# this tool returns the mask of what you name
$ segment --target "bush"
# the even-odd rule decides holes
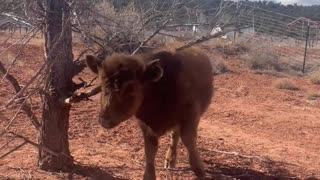
[[[291,90],[296,91],[301,89],[299,88],[293,84],[293,82],[288,79],[278,79],[274,84],[275,87],[279,89]]]
[[[320,94],[312,92],[310,93],[308,93],[307,98],[309,100],[315,100],[319,98],[320,98]]]
[[[255,70],[272,70],[281,71],[281,63],[279,59],[280,59],[276,52],[273,51],[267,48],[262,48],[260,49],[251,51],[247,56],[245,59],[245,63],[248,67],[249,68]]]
[[[320,70],[316,70],[318,71],[313,72],[310,77],[310,79],[311,83],[315,84],[320,85]]]
[[[216,75],[225,73],[230,72],[230,71],[226,65],[223,59],[222,59],[218,57],[212,57],[214,58],[210,58],[211,66],[212,66],[213,74]]]
[[[249,51],[249,49],[245,44],[235,43],[217,43],[216,45],[216,49],[217,49],[224,54],[227,55],[233,56],[243,54]]]
[[[214,75],[226,73],[230,71],[226,66],[224,62],[220,61],[218,62],[217,62],[212,65],[213,69],[213,73]]]

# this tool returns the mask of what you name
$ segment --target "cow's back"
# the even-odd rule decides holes
[[[145,61],[149,61],[155,59],[160,59],[160,64],[164,70],[164,74],[160,81],[146,84],[144,88],[144,100],[136,116],[160,134],[173,127],[179,122],[188,107],[198,105],[200,113],[201,114],[206,110],[211,101],[212,91],[212,84],[213,78],[212,73],[212,69],[209,58],[204,53],[197,49],[189,48],[180,52],[161,51],[149,56]]]
[[[210,103],[213,92],[213,77],[212,68],[209,57],[204,53],[197,49],[186,49],[186,50],[178,52],[176,56],[177,56],[180,61],[182,61],[182,66],[178,81],[181,103],[199,103],[200,107],[201,114],[205,112]]]

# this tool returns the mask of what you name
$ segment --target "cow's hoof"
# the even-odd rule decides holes
[[[204,169],[202,168],[193,168],[193,170],[195,174],[197,177],[197,179],[202,179],[200,180],[205,179],[206,179],[205,176],[206,178],[206,173]]]
[[[208,174],[203,175],[205,176],[196,177],[197,180],[208,180],[217,179],[221,179]]]
[[[176,162],[172,160],[171,161],[169,160],[165,160],[165,163],[164,168],[169,170],[175,168],[176,164]]]

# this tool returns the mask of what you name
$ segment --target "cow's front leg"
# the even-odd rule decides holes
[[[141,128],[142,128],[145,146],[145,150],[146,166],[143,178],[145,180],[155,180],[156,178],[155,167],[154,163],[155,159],[155,157],[158,147],[158,136],[154,134],[150,128],[145,125],[142,125]]]
[[[177,146],[179,141],[180,135],[180,131],[178,127],[170,132],[170,144],[168,149],[166,153],[165,162],[165,168],[169,169],[174,168],[176,164],[177,154]]]

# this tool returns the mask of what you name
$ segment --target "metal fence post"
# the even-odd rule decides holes
[[[305,51],[304,56],[303,67],[302,71],[304,74],[305,70],[305,66],[307,54],[308,43],[310,30],[310,25],[308,21],[307,31],[306,38]]]

